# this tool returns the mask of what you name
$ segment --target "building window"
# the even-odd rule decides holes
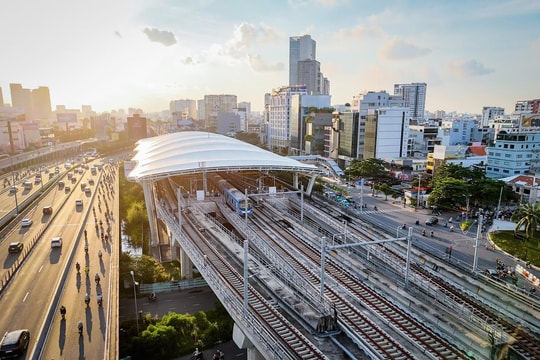
[[[503,146],[504,148],[508,148],[508,144],[504,144]]]
[[[503,170],[503,173],[509,173],[509,170]]]
[[[511,154],[505,154],[504,158],[505,157],[506,158],[510,158],[511,156]]]
[[[515,147],[512,143],[510,146],[510,149],[514,149]]]

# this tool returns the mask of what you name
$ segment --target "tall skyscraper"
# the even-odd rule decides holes
[[[50,95],[48,87],[41,87],[32,90],[23,88],[21,84],[11,83],[10,88],[12,102],[12,106],[25,114],[27,120],[37,120],[46,121],[52,119],[52,113]]]
[[[298,62],[305,60],[316,60],[316,42],[312,40],[310,35],[305,35],[299,36],[290,37],[289,62],[289,86],[305,85],[298,82]]]
[[[424,118],[425,104],[427,83],[411,83],[409,84],[394,84],[394,95],[402,97],[405,101],[405,106],[409,107],[409,115],[411,119],[416,120],[422,122]]]

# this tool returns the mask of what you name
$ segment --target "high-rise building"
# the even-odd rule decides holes
[[[298,62],[304,60],[316,60],[316,42],[312,40],[310,35],[304,35],[302,36],[296,36],[290,37],[289,52],[289,85],[303,85],[298,82]]]
[[[198,119],[197,104],[197,100],[183,99],[178,100],[174,100],[170,102],[169,108],[172,113],[177,113],[180,115],[176,118],[187,119]]]
[[[425,104],[427,83],[411,83],[409,84],[394,84],[394,95],[402,97],[405,101],[405,106],[409,107],[409,114],[410,118],[417,121],[422,122],[424,118]]]
[[[407,156],[407,149],[409,130],[408,107],[390,107],[388,108],[380,108],[376,110],[369,110],[366,120],[364,139],[364,158],[391,159],[395,159]]]
[[[31,90],[22,88],[21,84],[10,83],[10,89],[12,102],[12,106],[25,114],[27,120],[33,120],[47,121],[52,119],[52,115],[50,95],[48,87],[41,87]]]
[[[300,86],[283,86],[273,90],[269,96],[265,96],[267,115],[267,143],[270,149],[275,150],[284,150],[289,148],[291,136],[291,113],[295,113],[297,118],[299,115],[299,107],[296,111],[291,109],[291,102],[293,95],[298,94],[302,95],[307,94],[306,85]]]
[[[206,116],[206,126],[205,126],[208,131],[216,131],[218,127],[218,112],[232,112],[234,108],[237,108],[237,95],[204,95],[204,112]]]
[[[312,40],[310,35],[297,36],[290,37],[289,64],[289,86],[306,85],[308,95],[329,95],[329,80],[323,76],[320,70],[320,64],[316,59],[316,42]]]
[[[144,117],[140,117],[139,114],[135,114],[132,116],[127,118],[127,129],[128,137],[130,141],[135,142],[143,138],[147,138],[147,119]]]
[[[381,108],[392,107],[401,107],[406,106],[402,97],[388,94],[386,91],[382,91],[376,92],[370,91],[365,94],[361,94],[353,98],[352,109],[359,111],[358,134],[357,149],[356,153],[359,159],[364,159],[365,157],[364,153],[365,137],[367,115],[370,110],[377,110]]]

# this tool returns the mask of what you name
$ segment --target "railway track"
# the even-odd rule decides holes
[[[456,288],[443,279],[431,273],[424,268],[412,263],[410,269],[424,279],[437,287],[439,294],[445,296],[458,306],[465,308],[473,315],[479,319],[481,319],[494,328],[504,331],[506,335],[514,339],[510,347],[512,351],[526,359],[540,359],[540,339],[532,334],[526,331],[518,324],[514,324],[489,307],[467,295],[461,290]],[[358,239],[365,240],[379,240],[372,234],[355,226],[353,221],[348,227],[351,236],[355,234]],[[407,260],[402,255],[395,251],[390,247],[386,247],[384,251],[391,255],[394,261],[404,267]]]
[[[418,322],[409,315],[357,280],[351,275],[345,272],[330,260],[325,269],[326,273],[358,299],[367,308],[413,343],[420,352],[427,353],[426,357],[444,359],[467,359],[463,353]],[[415,358],[412,354],[377,326],[355,306],[348,302],[337,291],[326,285],[324,294],[334,303],[339,314],[340,322],[366,341],[372,349],[378,353],[382,358],[395,359],[402,359]],[[253,221],[265,234],[269,226],[274,233],[278,234],[306,258],[311,260],[313,264],[319,265],[321,256],[320,252],[307,245],[294,234],[276,225],[274,219],[276,214],[268,215],[261,210],[257,211]],[[272,236],[267,236],[265,240],[272,243],[273,247],[279,251],[284,260],[295,266],[300,273],[314,284],[320,284],[320,278],[304,265],[286,248]]]
[[[248,302],[250,311],[261,321],[267,325],[266,328],[270,330],[276,338],[280,340],[279,344],[288,355],[290,359],[310,359],[315,360],[329,359],[312,343],[259,293],[251,287],[249,287],[248,294]],[[189,239],[198,239],[192,242],[204,256],[205,260],[205,266],[212,266],[214,274],[219,274],[220,277],[235,294],[238,299],[243,299],[244,295],[244,280],[242,275],[231,265],[229,261],[222,256],[217,249],[212,246],[191,222],[185,222],[182,230],[189,234]],[[280,359],[284,357],[277,355],[282,352],[276,352],[274,359]]]

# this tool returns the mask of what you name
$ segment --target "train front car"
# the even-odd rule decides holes
[[[218,174],[214,174],[211,178],[214,183],[220,190],[222,194],[225,198],[228,205],[237,212],[240,216],[251,215],[253,212],[253,204],[251,199],[247,198],[246,202],[246,196],[240,191],[231,185],[228,181],[224,179]]]

